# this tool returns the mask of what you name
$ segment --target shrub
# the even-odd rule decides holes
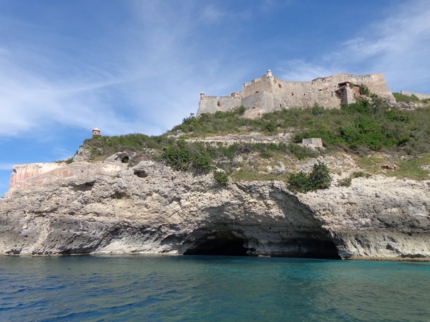
[[[213,175],[215,180],[220,184],[223,185],[227,185],[228,181],[228,176],[225,172],[219,171],[214,171]]]
[[[319,161],[317,162],[319,163],[314,164],[312,172],[309,175],[310,186],[310,190],[325,189],[329,188],[330,185],[332,180],[331,176],[330,176],[328,167],[323,163]]]
[[[193,151],[184,141],[178,141],[178,146],[171,146],[166,148],[163,153],[161,157],[164,160],[175,170],[185,171],[191,168],[197,171],[206,173],[211,170],[212,159],[208,153],[202,149],[195,148]]]
[[[300,171],[299,173],[295,174],[291,174],[288,180],[288,189],[289,189],[295,192],[306,192],[310,190],[309,187],[309,182],[308,177],[304,172]]]
[[[303,192],[314,191],[320,189],[326,189],[330,186],[332,179],[329,173],[329,170],[325,164],[319,161],[315,164],[314,164],[312,172],[308,175],[303,172],[302,171],[296,174],[291,174],[288,180],[288,188],[295,192]]]
[[[189,169],[191,165],[193,157],[191,152],[187,149],[182,148],[178,147],[169,147],[163,152],[162,156],[162,160],[163,158],[172,168],[176,170],[185,171]]]
[[[338,182],[339,186],[343,186],[347,187],[351,186],[352,180],[352,178],[350,177],[346,177],[346,178],[338,180]]]
[[[365,85],[361,84],[359,87],[359,91],[361,95],[370,96],[371,93],[370,92],[369,88]]]

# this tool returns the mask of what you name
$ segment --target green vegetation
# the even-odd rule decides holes
[[[396,99],[397,102],[404,102],[408,103],[413,102],[418,102],[419,100],[419,99],[416,95],[412,94],[411,96],[404,95],[400,93],[393,93],[393,95]]]
[[[186,144],[185,141],[178,141],[178,146],[170,146],[165,149],[161,156],[161,158],[169,164],[176,170],[186,171],[191,168],[199,172],[207,173],[211,170],[211,166],[212,160],[207,151],[203,149],[203,146],[200,147],[198,146]]]
[[[347,187],[351,186],[352,180],[352,178],[351,177],[347,177],[339,180],[338,181],[339,186],[343,186]]]
[[[361,95],[364,95],[369,97],[371,96],[371,92],[370,91],[366,85],[361,84],[359,87],[359,91]]]
[[[327,167],[324,163],[319,162],[314,164],[312,172],[308,175],[301,171],[296,174],[291,174],[288,180],[288,188],[293,191],[298,192],[303,192],[314,191],[320,189],[326,189],[330,186],[332,179],[329,173],[329,169]]]
[[[408,178],[418,180],[422,180],[429,179],[429,171],[424,169],[424,167],[430,169],[430,153],[425,153],[415,157],[405,160],[402,158],[392,158],[387,161],[387,158],[381,155],[372,155],[374,156],[360,158],[358,161],[358,165],[362,168],[371,173],[378,174],[383,174],[387,176],[393,176],[399,178]],[[388,162],[396,165],[397,169],[393,170],[389,170],[383,169],[382,165],[386,164]],[[367,172],[364,176],[368,176]]]
[[[296,160],[318,157],[322,154],[347,153],[352,154],[360,166],[368,173],[379,173],[401,177],[427,180],[429,172],[421,167],[430,165],[429,157],[425,155],[430,149],[430,111],[428,107],[408,111],[391,109],[386,102],[369,93],[367,88],[360,86],[360,93],[371,98],[367,100],[360,100],[354,104],[346,105],[339,109],[325,109],[316,105],[307,109],[288,109],[263,115],[259,120],[241,118],[246,108],[241,107],[231,111],[212,114],[203,114],[198,118],[190,117],[184,119],[182,123],[162,136],[149,136],[141,134],[133,134],[109,137],[100,135],[83,142],[90,154],[90,159],[94,161],[102,161],[107,157],[119,151],[134,153],[135,157],[130,159],[130,167],[146,157],[166,162],[176,170],[185,171],[189,170],[198,173],[206,173],[215,168],[222,169],[228,177],[238,180],[288,180],[288,174],[270,174],[268,168],[277,167],[280,162],[291,169],[295,168]],[[274,135],[288,131],[293,134],[293,143],[289,144],[259,143],[213,144],[198,142],[187,142],[188,138],[239,133],[249,133],[254,131]],[[307,191],[315,189],[314,180],[304,173],[290,176],[289,182],[292,188],[298,191]],[[325,151],[314,150],[297,145],[302,138],[321,137],[325,146]],[[387,162],[387,158],[392,158],[398,167],[394,170],[381,169],[381,164]],[[345,185],[351,184],[348,178],[338,184]],[[375,157],[378,152],[386,156],[381,158]]]
[[[320,137],[329,150],[349,151],[355,153],[364,154],[372,151],[385,150],[415,154],[423,153],[430,150],[430,115],[428,107],[411,111],[391,110],[387,103],[370,93],[372,100],[360,100],[354,104],[346,105],[339,109],[324,109],[318,106],[307,109],[288,109],[268,114],[264,114],[261,119],[255,120],[240,118],[243,108],[227,112],[218,112],[214,114],[202,114],[199,118],[185,119],[183,123],[175,127],[171,133],[180,130],[185,133],[185,137],[200,137],[210,135],[220,135],[230,133],[236,133],[258,131],[270,134],[275,134],[291,128],[295,133],[294,142],[299,143],[303,138]],[[359,90],[367,94],[368,89],[363,86]]]
[[[228,176],[225,172],[219,171],[215,171],[213,172],[214,178],[219,184],[223,185],[227,185],[228,181]]]

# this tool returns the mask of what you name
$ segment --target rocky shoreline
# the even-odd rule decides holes
[[[19,255],[122,254],[148,253],[153,254],[211,254],[329,258],[338,259],[405,260],[430,261],[430,181],[402,180],[380,176],[355,179],[350,187],[333,186],[329,189],[296,195],[286,189],[285,182],[275,181],[229,182],[227,186],[217,184],[210,173],[206,175],[175,171],[162,163],[142,160],[136,167],[118,166],[108,173],[99,170],[101,163],[88,163],[65,165],[53,175],[45,174],[43,180],[32,179],[29,183],[9,192],[0,199],[0,254]],[[82,167],[89,168],[86,172],[80,172]],[[66,177],[58,176],[62,173],[67,173]]]

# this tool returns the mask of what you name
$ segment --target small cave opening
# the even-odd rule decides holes
[[[200,244],[195,248],[187,250],[183,255],[211,255],[234,256],[248,256],[248,249],[243,246],[245,240],[239,239],[235,239],[221,238],[219,239],[211,239],[204,242]]]
[[[127,156],[125,156],[121,158],[121,162],[124,163],[129,163],[129,157]]]
[[[140,178],[144,178],[148,176],[147,175],[145,171],[143,170],[134,170],[134,175],[135,175]]]

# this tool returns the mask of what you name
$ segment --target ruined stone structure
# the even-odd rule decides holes
[[[14,165],[10,180],[9,190],[8,194],[18,189],[30,186],[48,184],[59,179],[78,178],[86,178],[94,175],[115,176],[126,166],[121,163],[107,162],[93,164],[86,162],[75,162],[69,165],[60,161],[59,163],[36,163],[30,164]]]
[[[302,139],[302,146],[308,147],[311,148],[323,148],[322,138],[306,138],[306,139]]]
[[[418,99],[422,100],[426,99],[430,99],[430,94],[426,94],[411,92],[403,90],[401,90],[401,94],[406,96],[410,96],[415,95]]]
[[[368,87],[371,92],[391,102],[396,102],[394,97],[386,84],[382,74],[352,75],[342,73],[327,77],[315,79],[309,82],[298,82],[284,81],[273,76],[270,70],[265,75],[250,82],[243,84],[241,92],[235,92],[228,96],[207,96],[203,93],[200,94],[200,101],[197,116],[203,113],[214,113],[218,111],[227,111],[239,106],[246,107],[245,117],[257,117],[262,114],[284,109],[293,108],[302,108],[311,107],[317,104],[325,108],[340,108],[341,104],[350,104],[355,102],[355,96],[359,94],[359,85],[364,85]]]

